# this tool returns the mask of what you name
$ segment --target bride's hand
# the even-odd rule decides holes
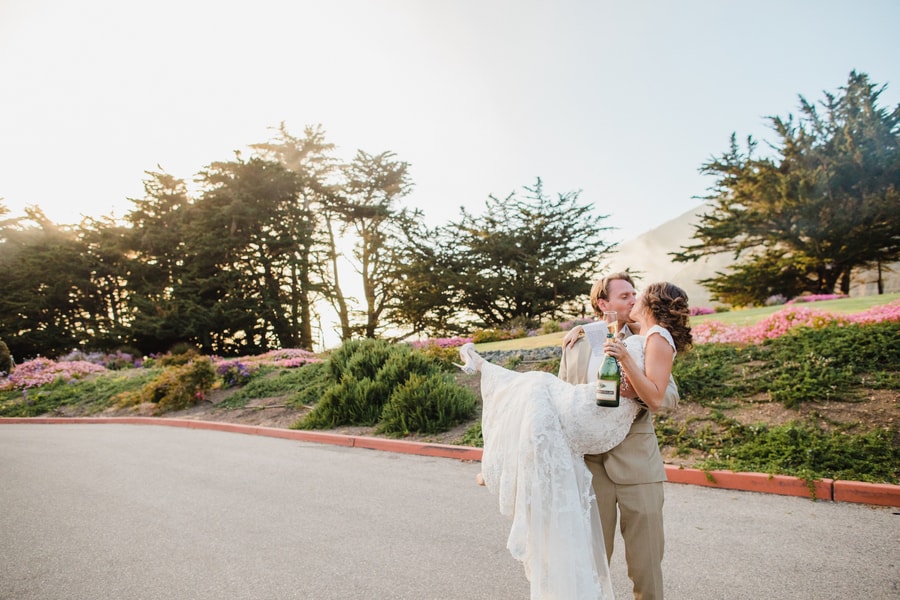
[[[583,328],[579,325],[569,330],[564,337],[562,341],[562,349],[565,350],[572,347],[575,343],[583,334]]]
[[[604,352],[608,355],[616,358],[619,363],[620,367],[624,372],[636,366],[631,355],[622,341],[612,338],[614,339],[607,339],[604,344]]]
[[[623,358],[627,353],[624,344],[620,341],[614,338],[608,338],[604,343],[604,353],[615,358],[621,362]]]
[[[620,390],[620,395],[627,398],[634,399],[638,398],[638,393],[634,388],[628,375],[628,369],[634,367],[633,358],[628,352],[626,346],[621,341],[614,339],[608,339],[604,345],[604,352],[618,360],[620,366],[622,378]]]

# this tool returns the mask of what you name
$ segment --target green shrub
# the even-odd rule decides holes
[[[844,364],[835,364],[834,360],[813,353],[799,359],[783,362],[767,388],[772,399],[783,404],[786,408],[797,408],[801,403],[826,400],[850,400],[857,395],[854,383],[859,381],[854,375],[852,366]]]
[[[557,333],[562,331],[561,324],[557,321],[547,321],[541,325],[539,330],[542,335],[547,334]]]
[[[738,365],[746,360],[740,349],[733,345],[721,344],[705,344],[696,346],[689,352],[678,356],[673,365],[673,375],[678,385],[680,395],[683,399],[703,404],[732,396],[739,392],[734,386],[735,374],[738,370]]]
[[[179,366],[184,365],[200,356],[196,348],[186,343],[181,343],[175,345],[171,351],[165,354],[150,360],[146,366],[159,367]]]
[[[383,340],[364,339],[349,341],[333,352],[325,363],[327,381],[321,398],[313,410],[294,426],[304,429],[331,428],[342,425],[374,425],[380,417],[384,405],[388,400],[393,387],[402,376],[402,359],[413,351],[408,346],[394,345]]]
[[[832,324],[818,329],[808,328],[800,328],[791,334],[768,340],[762,344],[750,348],[755,357],[781,362],[811,355],[816,355],[840,365],[851,367],[854,372],[867,372],[875,369],[888,370],[900,370],[900,327],[895,321],[874,324],[846,326],[838,324]]]
[[[523,363],[523,358],[522,354],[511,354],[506,356],[503,365],[506,369],[514,370]]]
[[[402,435],[402,431],[418,431],[449,427],[446,423],[453,421],[461,403],[459,392],[464,390],[454,382],[439,379],[445,368],[443,363],[407,345],[390,343],[382,340],[365,339],[346,342],[323,363],[322,374],[315,382],[322,395],[315,407],[292,427],[303,429],[335,428],[344,425],[372,426],[379,423],[387,415],[390,422],[384,425],[391,433]],[[425,385],[440,396],[426,401],[411,388],[419,385]],[[385,407],[393,400],[395,404],[390,408]]]
[[[385,340],[369,339],[353,340],[345,342],[331,354],[327,362],[329,370],[333,381],[340,381],[343,376],[349,375],[357,379],[373,379],[396,347]]]
[[[484,443],[482,432],[482,425],[480,420],[466,430],[459,442],[460,445],[479,447],[483,447]]]
[[[435,344],[428,344],[418,349],[418,352],[431,359],[441,366],[444,370],[451,371],[457,370],[453,363],[461,363],[458,346],[442,347]]]
[[[427,375],[440,370],[433,360],[420,352],[414,351],[405,346],[397,345],[388,356],[376,375],[376,381],[392,390],[405,383],[412,375]]]
[[[434,372],[429,375],[412,373],[404,383],[396,387],[385,405],[381,415],[381,420],[376,432],[399,436],[406,436],[413,432],[431,434],[445,431],[473,417],[477,403],[477,397],[471,391],[461,387],[446,373]]]
[[[694,418],[676,428],[672,420],[664,414],[654,415],[655,425],[660,445],[675,448],[678,455],[685,455],[693,451],[699,451],[708,457],[695,465],[700,469],[713,470],[719,469],[795,476],[811,480],[826,478],[876,482],[900,483],[900,432],[894,427],[859,433],[851,433],[858,424],[822,424],[811,417],[804,421],[792,421],[775,427],[760,423],[746,425],[715,410],[707,416]],[[687,425],[703,423],[702,427],[692,427],[690,431]]]
[[[168,354],[173,356],[186,355],[197,355],[199,352],[196,346],[188,342],[177,342],[169,348]]]
[[[245,406],[251,400],[257,398],[285,397],[285,405],[298,407],[317,403],[329,385],[325,371],[327,363],[319,362],[292,368],[277,368],[262,365],[246,385],[217,404],[220,408],[237,408]]]
[[[339,382],[328,387],[322,397],[313,410],[296,425],[300,429],[324,429],[337,427],[343,425],[357,425],[370,426],[375,424],[380,416],[384,404],[387,400],[389,392],[369,378],[358,379],[348,373]]]
[[[819,329],[803,328],[758,345],[708,344],[699,345],[675,361],[673,372],[683,399],[708,405],[738,397],[765,395],[789,408],[797,408],[801,403],[827,400],[850,401],[858,400],[860,384],[865,380],[882,389],[897,389],[898,378],[895,373],[900,369],[900,330],[895,322],[878,324],[849,326],[831,325]]]
[[[292,393],[286,401],[287,404],[298,407],[316,404],[324,394],[330,384],[327,371],[327,362],[307,364],[298,369],[292,369],[286,381]]]
[[[514,328],[510,329],[483,329],[475,331],[472,336],[474,343],[483,343],[521,338],[527,336],[527,330],[523,328]]]
[[[186,364],[173,366],[161,369],[158,375],[137,391],[120,394],[117,400],[120,406],[126,406],[147,403],[155,404],[152,414],[157,415],[170,411],[179,410],[195,405],[204,399],[206,393],[212,386],[217,378],[212,360],[207,357],[198,357]]]
[[[830,431],[809,423],[791,422],[772,428],[765,425],[734,426],[733,442],[718,449],[714,457],[706,461],[700,468],[791,475],[812,480],[826,478],[860,481],[900,483],[900,434],[895,430],[878,430],[860,434],[850,434],[839,429]]]
[[[801,328],[796,331],[748,348],[750,360],[762,362],[759,375],[753,382],[753,392],[766,392],[790,409],[804,402],[827,400],[854,401],[858,399],[860,383],[865,375],[883,379],[884,374],[900,370],[900,331],[896,323],[887,323],[847,326],[835,324],[818,329]]]

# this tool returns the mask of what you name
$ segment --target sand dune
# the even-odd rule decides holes
[[[666,280],[677,284],[687,292],[693,306],[713,306],[718,303],[711,300],[709,291],[697,282],[713,276],[718,272],[726,272],[734,260],[733,254],[718,254],[690,263],[676,263],[671,260],[670,252],[680,251],[683,246],[693,243],[692,236],[700,216],[707,207],[699,205],[676,218],[619,245],[616,252],[609,260],[610,270],[622,270],[629,268],[635,274],[638,289],[651,282]],[[877,274],[873,271],[854,273],[851,297],[877,294]],[[900,263],[894,263],[884,270],[885,293],[900,292]]]

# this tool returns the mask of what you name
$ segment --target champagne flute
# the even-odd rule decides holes
[[[608,328],[608,331],[611,337],[615,337],[618,333],[618,324],[617,311],[604,311],[603,316]]]

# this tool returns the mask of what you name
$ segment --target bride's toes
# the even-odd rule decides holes
[[[482,473],[478,473],[476,476],[476,483],[480,486],[486,486]]]

